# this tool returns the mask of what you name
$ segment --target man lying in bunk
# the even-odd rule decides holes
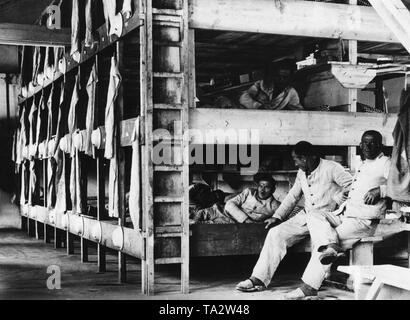
[[[341,242],[345,240],[365,238],[373,236],[380,220],[384,217],[386,210],[387,181],[390,168],[390,159],[382,154],[382,135],[376,131],[366,131],[362,136],[360,145],[362,160],[357,168],[347,200],[344,205],[344,215],[337,215],[330,213],[324,215],[315,213],[307,216],[307,224],[311,237],[314,250],[310,261],[303,276],[303,286],[289,293],[287,297],[291,299],[301,299],[307,296],[315,296],[330,269],[331,265],[342,252]]]
[[[306,218],[314,212],[330,212],[334,210],[346,200],[348,191],[352,181],[352,176],[337,162],[321,159],[317,151],[310,143],[303,141],[295,145],[292,152],[292,157],[298,170],[295,183],[273,216],[266,221],[268,227],[273,227],[267,234],[261,253],[250,278],[239,283],[235,288],[240,291],[247,292],[260,291],[268,286],[279,264],[286,254],[288,248],[306,238],[309,234]],[[289,215],[303,196],[305,200],[305,209],[293,217],[287,220]],[[307,285],[312,283],[303,276],[302,280],[306,283],[306,288],[311,288]],[[312,294],[303,287],[303,292],[307,295]]]
[[[275,187],[276,183],[270,174],[261,172],[254,175],[254,180],[257,185],[257,188],[248,188],[233,198],[227,201],[224,208],[219,202],[211,207],[199,210],[192,214],[191,219],[193,223],[203,222],[214,223],[253,223],[262,222],[271,217],[276,211],[280,204],[274,197]]]
[[[294,69],[294,65],[287,61],[275,63],[267,63],[264,69],[263,80],[258,81],[240,96],[239,101],[242,106],[248,109],[290,110],[303,110],[298,93],[290,84],[290,80]]]

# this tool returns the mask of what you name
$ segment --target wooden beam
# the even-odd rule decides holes
[[[410,52],[410,36],[408,32],[410,25],[410,12],[401,0],[391,0],[387,1],[379,0],[369,0],[369,1],[382,20],[389,29],[401,42],[408,52]]]
[[[4,23],[0,23],[0,44],[13,45],[47,46],[70,46],[70,33],[69,29],[52,30],[48,29],[44,26],[18,24]]]
[[[348,40],[348,56],[350,64],[357,65],[358,59],[357,55],[358,51],[358,44],[356,40]],[[358,92],[357,88],[351,87],[348,93],[349,101],[349,105],[348,112],[357,112]],[[347,163],[349,168],[355,173],[356,159],[356,147],[354,146],[348,148],[347,153]],[[350,0],[347,2],[351,5],[357,5],[357,0]],[[362,89],[368,85],[366,83]]]
[[[270,145],[292,145],[302,140],[306,140],[315,145],[350,146],[358,146],[363,132],[372,128],[381,132],[384,138],[383,143],[387,146],[393,146],[392,132],[397,118],[397,114],[353,113],[345,112],[295,111],[242,110],[198,108],[190,110],[190,124],[191,144],[202,144],[201,138],[211,137],[213,133],[219,138],[216,144],[230,143],[226,137],[230,131],[238,135],[242,130],[243,136],[238,138],[238,144],[251,142],[251,130],[258,133],[259,144]]]
[[[343,39],[363,41],[386,42],[399,42],[395,35],[386,27],[372,7],[296,0],[283,0],[279,1],[265,0],[256,0],[252,1],[242,0],[191,0],[192,12],[190,19],[190,27],[202,29],[261,33],[324,38]]]

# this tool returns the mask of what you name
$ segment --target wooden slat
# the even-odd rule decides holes
[[[198,108],[190,111],[190,124],[191,144],[201,144],[213,133],[218,139],[217,144],[223,144],[230,141],[225,138],[231,128],[235,134],[245,129],[249,131],[242,139],[238,139],[238,144],[245,144],[251,142],[249,129],[256,130],[254,136],[259,133],[258,144],[269,145],[292,145],[302,140],[306,140],[315,145],[350,146],[358,146],[363,132],[371,128],[380,131],[384,138],[383,143],[387,146],[393,146],[392,134],[397,118],[397,114],[351,113],[346,112],[288,111],[246,110],[240,110],[218,109]]]
[[[175,257],[177,258],[161,258],[155,259],[155,264],[161,265],[170,264],[180,264],[182,263],[182,259],[179,257]]]
[[[154,171],[161,172],[178,172],[182,171],[182,166],[154,166]]]
[[[348,50],[349,62],[354,65],[356,65],[358,60],[357,56],[358,52],[358,45],[356,40],[350,40],[348,43]],[[348,110],[350,112],[357,112],[358,92],[357,88],[350,88],[348,91],[348,97],[349,101],[348,102],[349,105]],[[356,159],[356,147],[354,146],[348,148],[347,153],[347,163],[349,168],[353,171],[355,171],[355,166],[357,162]],[[357,5],[357,0],[349,0],[349,5]]]
[[[163,196],[158,196],[154,198],[154,202],[157,203],[173,203],[178,202],[176,203],[181,203],[183,202],[183,198],[181,197]]]
[[[143,32],[140,39],[143,39],[141,45],[141,70],[142,74],[141,81],[141,105],[143,109],[145,136],[145,144],[142,149],[143,153],[143,195],[144,229],[146,236],[146,258],[144,262],[143,271],[144,292],[149,295],[153,295],[155,291],[154,284],[154,267],[155,263],[154,256],[154,205],[153,192],[154,180],[153,165],[152,161],[153,157],[153,141],[152,137],[153,125],[153,49],[152,43],[153,41],[153,23],[152,0],[144,0],[145,10],[145,22]]]
[[[154,77],[159,78],[182,78],[183,76],[183,74],[182,73],[178,73],[174,72],[175,73],[167,72],[154,72],[153,75]]]
[[[126,213],[125,212],[125,181],[126,177],[125,166],[125,153],[124,149],[119,146],[117,147],[118,157],[118,182],[119,212],[119,216],[118,223],[120,227],[125,226]],[[121,83],[118,94],[116,102],[116,117],[117,121],[116,126],[120,127],[120,123],[124,118],[124,87]],[[125,283],[127,280],[127,272],[126,257],[124,253],[120,252],[118,254],[118,277],[119,283]],[[122,41],[118,41],[116,45],[116,50],[118,65],[119,70],[121,75],[123,73],[124,53],[124,45]]]
[[[70,29],[57,29],[51,30],[43,26],[19,24],[5,23],[0,23],[0,45],[17,45],[40,46],[70,46]]]
[[[179,104],[154,104],[154,109],[171,110],[179,110],[183,107]]]
[[[400,42],[379,18],[374,9],[370,7],[297,0],[283,0],[279,1],[265,0],[210,0],[206,1],[198,0],[192,0],[193,13],[190,18],[190,28],[247,32],[254,32],[285,35],[340,39],[338,38],[364,41],[387,42]]]
[[[406,49],[410,53],[410,36],[408,32],[410,25],[410,13],[401,0],[392,0],[388,1],[378,0],[369,0],[369,1],[382,20],[392,33],[396,36]]]
[[[183,140],[182,144],[183,160],[182,182],[183,186],[183,202],[181,208],[181,226],[182,230],[181,243],[181,291],[184,295],[189,293],[189,287],[190,271],[189,267],[190,263],[189,220],[189,166],[190,144],[189,135],[184,133],[189,133],[189,115],[190,105],[194,102],[189,92],[195,85],[190,69],[192,66],[190,62],[192,58],[190,48],[193,39],[190,36],[188,25],[190,11],[189,0],[183,0],[183,12],[182,16],[184,21],[182,31],[181,64],[181,69],[183,73],[185,84],[182,89],[181,101],[182,99],[183,110],[181,115]]]

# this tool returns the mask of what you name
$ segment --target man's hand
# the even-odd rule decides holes
[[[264,221],[266,224],[265,229],[269,229],[278,225],[281,223],[281,220],[277,218],[273,217],[270,217],[272,218],[269,218]]]
[[[346,190],[346,191],[341,192],[335,195],[333,199],[335,200],[338,205],[342,205],[343,203],[347,201],[348,197],[349,191]]]
[[[377,187],[370,190],[365,194],[364,199],[364,203],[368,205],[373,205],[378,201],[380,200],[381,194],[380,187]]]

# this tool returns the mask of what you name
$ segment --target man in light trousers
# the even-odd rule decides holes
[[[313,247],[312,258],[305,272],[305,279],[315,290],[319,289],[331,265],[343,250],[350,248],[356,241],[342,242],[346,240],[354,240],[359,241],[360,238],[373,236],[380,219],[384,218],[386,207],[387,181],[390,167],[390,159],[382,153],[382,136],[379,132],[371,130],[363,134],[360,145],[362,159],[357,168],[345,207],[344,215],[328,217],[316,214],[308,216],[307,225],[312,239]],[[302,292],[298,288],[290,296],[297,298],[302,296]]]
[[[341,204],[346,200],[348,191],[352,181],[352,176],[337,162],[321,159],[318,155],[316,150],[310,143],[303,141],[295,145],[292,152],[292,157],[299,170],[294,185],[272,217],[266,221],[267,227],[274,226],[268,234],[256,265],[250,278],[237,284],[236,289],[245,292],[251,292],[261,290],[268,286],[279,264],[286,254],[288,248],[306,238],[309,234],[307,223],[307,217],[315,213],[333,212],[337,205]],[[305,197],[305,209],[295,216],[285,221],[303,196]],[[306,296],[315,294],[308,290],[316,284],[310,280],[310,274],[305,274],[302,279],[305,283],[303,287]],[[317,267],[324,268],[316,258],[310,261]]]
[[[311,258],[302,278],[303,286],[287,294],[286,299],[302,299],[309,296],[315,296],[330,268],[331,263],[339,256],[342,249],[340,245],[343,240],[356,239],[373,235],[379,221],[383,217],[386,207],[384,198],[386,194],[386,185],[390,160],[382,154],[382,135],[376,131],[368,131],[363,134],[360,146],[362,154],[362,160],[354,177],[347,200],[343,206],[345,210],[344,215],[337,215],[333,212],[329,212],[325,210],[313,210],[305,216],[305,227],[312,237],[313,249]],[[263,273],[263,268],[261,264],[254,272],[256,278],[266,276],[265,280],[268,285],[267,277],[272,273]],[[285,230],[290,228],[283,227],[286,223],[280,226]],[[269,233],[275,233],[274,230],[279,228],[275,228]],[[286,232],[275,231],[279,233],[286,234]],[[271,238],[271,242],[279,240]],[[272,261],[268,264],[272,265]]]

